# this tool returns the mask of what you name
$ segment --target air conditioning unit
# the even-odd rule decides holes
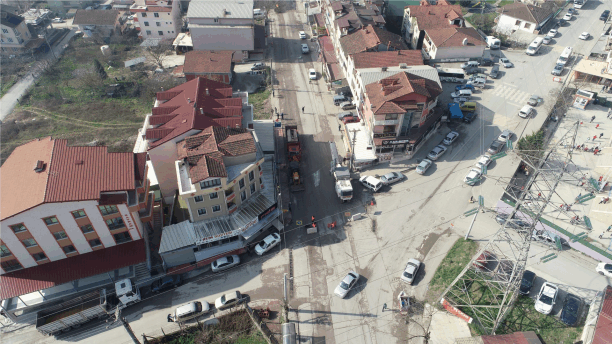
[[[399,66],[399,68],[403,69],[407,69],[407,67],[408,67],[406,63],[400,63]]]

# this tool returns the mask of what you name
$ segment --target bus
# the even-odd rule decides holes
[[[526,54],[531,56],[535,55],[542,45],[543,39],[542,37],[537,37],[529,46],[526,50],[525,52]]]
[[[574,0],[574,7],[578,9],[582,8],[582,7],[586,2],[588,0]]]
[[[566,47],[560,56],[557,61],[557,64],[565,65],[570,58],[573,50],[572,47]]]

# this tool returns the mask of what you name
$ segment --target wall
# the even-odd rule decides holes
[[[536,24],[534,23],[526,22],[522,20],[518,20],[520,21],[519,25],[516,25],[516,22],[518,19],[505,15],[501,15],[498,21],[496,30],[500,32],[509,34],[513,31],[520,30],[528,32],[533,33],[536,28]],[[525,28],[525,24],[530,24],[530,28]]]
[[[9,32],[5,34],[3,30],[1,34],[2,40],[0,43],[0,47],[3,47],[2,52],[9,54],[14,53],[18,53],[23,52],[22,49],[32,38],[24,20],[14,30],[10,27],[2,25],[0,27],[8,31]],[[13,41],[14,42],[9,42],[9,38]]]
[[[171,12],[149,12],[137,13],[138,22],[140,26],[143,39],[150,38],[175,38],[180,32],[181,22],[177,22],[176,16],[176,12],[180,12],[179,8],[174,5]],[[162,31],[163,35],[159,35],[158,31]],[[146,21],[150,26],[144,26]],[[155,13],[159,14],[159,17],[155,17]],[[151,31],[151,35],[147,33],[147,30]],[[161,26],[156,26],[158,22]],[[142,16],[146,13],[146,17]]]
[[[196,28],[190,28],[194,50],[246,50],[250,51],[254,50],[254,29],[252,26],[248,27],[224,28],[220,28],[213,26],[209,26],[204,28],[200,27]]]

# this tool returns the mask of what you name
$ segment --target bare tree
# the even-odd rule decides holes
[[[157,45],[153,46],[146,47],[145,50],[146,54],[161,68],[163,68],[163,63],[166,59],[168,55],[172,50],[172,42],[169,40],[162,40]]]
[[[408,339],[407,343],[419,343],[429,344],[431,339],[431,324],[433,315],[441,311],[434,306],[435,305],[425,304],[411,297],[410,300],[411,304],[408,313],[404,319],[408,329]]]

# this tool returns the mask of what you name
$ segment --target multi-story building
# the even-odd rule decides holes
[[[425,35],[425,30],[430,30],[434,31],[439,29],[452,28],[461,28],[465,27],[465,21],[462,14],[460,5],[449,5],[445,2],[441,2],[436,5],[431,5],[424,3],[420,6],[405,6],[402,27],[403,38],[413,49],[422,50],[423,42]]]
[[[23,17],[8,12],[2,11],[0,13],[0,26],[1,30],[0,39],[0,46],[2,54],[15,55],[26,53],[28,49],[27,45],[33,38],[27,26]]]
[[[233,57],[234,52],[230,51],[191,51],[186,53],[185,54],[185,58],[183,72],[188,81],[192,80],[197,77],[203,77],[208,79],[230,84],[232,80],[233,68]]]
[[[381,9],[376,5],[370,3],[362,5],[358,2],[342,1],[334,1],[327,5],[326,3],[325,17],[334,45],[338,46],[340,37],[348,35],[356,31],[369,25],[375,26],[381,29],[384,29],[386,22],[382,15]]]
[[[187,13],[188,25],[192,38],[194,50],[223,51],[233,51],[235,60],[239,61],[248,59],[250,51],[255,50],[255,25],[253,9],[253,0],[238,0],[216,1],[192,0]]]
[[[542,27],[553,19],[559,8],[554,2],[547,1],[542,3],[536,2],[529,4],[519,2],[505,5],[499,10],[500,14],[497,20],[496,31],[503,34],[509,35],[518,30],[525,31],[531,33],[539,33]]]
[[[181,15],[180,1],[144,0],[136,0],[130,8],[130,12],[136,14],[134,18],[134,23],[140,32],[139,36],[143,39],[151,38],[174,39],[180,32],[182,24]]]
[[[88,7],[94,6],[95,1],[91,0],[46,0],[47,4],[50,10],[61,16],[65,16],[70,9],[84,9]]]
[[[174,88],[157,93],[156,100],[152,113],[146,117],[143,127],[140,131],[134,150],[136,152],[148,152],[149,156],[157,177],[162,195],[167,203],[172,203],[172,199],[179,190],[175,162],[180,159],[175,145],[187,137],[195,135],[212,126],[219,126],[233,128],[243,128],[242,120],[251,116],[247,114],[252,112],[252,107],[248,105],[248,95],[244,93],[233,93],[231,85],[199,77]]]
[[[12,315],[21,309],[57,299],[113,281],[114,277],[134,273],[130,267],[147,261],[145,238],[152,218],[154,192],[149,191],[145,153],[109,153],[106,147],[69,147],[66,140],[45,138],[32,141],[16,148],[0,168],[1,207],[0,228],[0,297],[3,309]]]

